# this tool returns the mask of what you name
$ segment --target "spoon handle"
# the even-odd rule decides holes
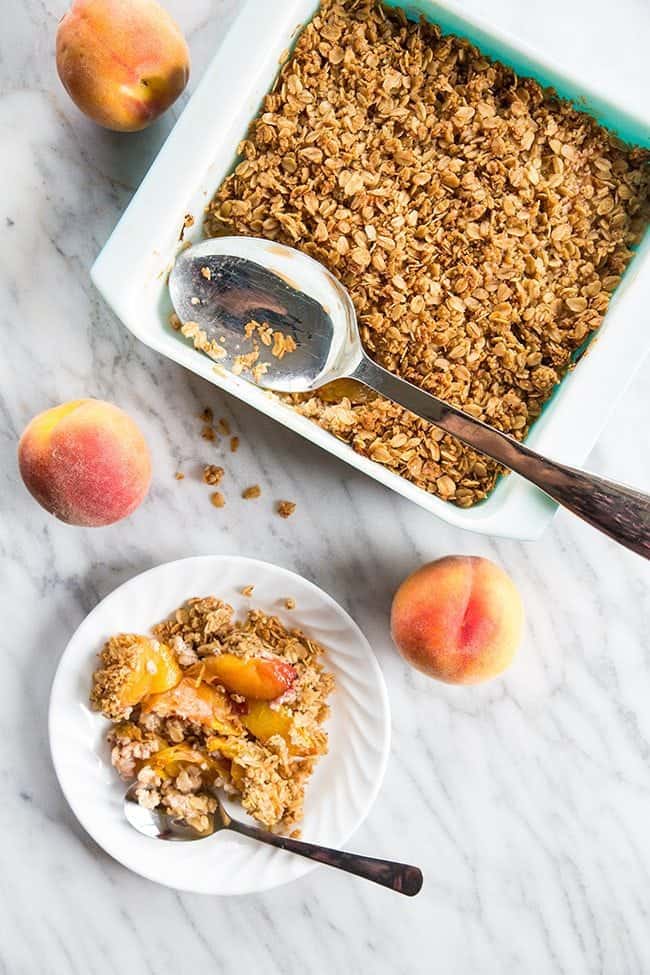
[[[369,386],[417,415],[429,421],[533,483],[554,500],[611,538],[645,558],[650,560],[650,496],[634,489],[564,465],[538,454],[512,438],[382,368],[365,355],[353,374],[354,378]]]
[[[266,831],[235,820],[229,819],[227,828],[236,832],[267,844],[367,879],[410,897],[416,895],[421,889],[423,880],[421,871],[417,867],[392,861],[377,859],[324,847]]]

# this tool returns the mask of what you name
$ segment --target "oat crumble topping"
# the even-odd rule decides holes
[[[120,634],[109,639],[103,649],[100,657],[102,666],[93,674],[93,685],[90,696],[91,705],[96,709],[100,708],[107,717],[118,719],[129,716],[131,707],[121,702],[120,692],[125,681],[135,670],[140,636],[133,634]]]
[[[588,336],[597,329],[649,216],[647,152],[625,146],[587,115],[458,38],[441,35],[436,25],[407,22],[400,11],[387,11],[374,0],[326,0],[305,30],[240,148],[240,161],[207,208],[206,234],[255,234],[297,247],[324,263],[349,289],[357,311],[364,347],[383,366],[514,436],[523,438]],[[466,508],[485,497],[495,484],[497,465],[401,408],[347,380],[317,394],[288,397],[295,408],[362,453],[431,492]]]
[[[242,620],[235,620],[232,607],[215,597],[192,598],[153,630],[154,639],[124,633],[110,638],[102,653],[102,666],[94,677],[91,704],[114,722],[109,737],[112,764],[126,781],[136,780],[138,802],[149,808],[163,807],[171,816],[182,819],[200,832],[208,831],[216,806],[213,789],[221,789],[240,800],[245,810],[268,828],[293,834],[302,816],[305,786],[319,757],[327,752],[327,736],[320,726],[329,713],[327,699],[334,686],[333,676],[325,670],[321,661],[324,649],[297,629],[287,629],[277,618],[252,609]],[[128,713],[115,705],[123,689],[122,682],[137,666],[137,646],[144,642],[173,653],[178,676],[167,692],[144,696]],[[291,675],[291,688],[275,700],[259,700],[205,681],[211,666],[219,667],[223,660],[240,671],[248,666],[271,666]],[[205,701],[212,707],[206,720]]]

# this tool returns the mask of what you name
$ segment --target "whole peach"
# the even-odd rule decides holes
[[[151,462],[147,445],[137,425],[124,411],[110,403],[93,399],[80,399],[52,408],[36,416],[26,427],[18,446],[19,468],[25,485],[36,500],[48,511],[66,523],[83,526],[101,526],[111,524],[129,515],[145,497],[151,480]]]
[[[509,665],[520,643],[524,616],[522,602],[515,585],[503,569],[486,559],[478,557],[449,556],[423,566],[404,581],[394,596],[391,614],[391,628],[393,639],[405,659],[423,673],[449,683],[477,683],[497,675]]]
[[[56,41],[57,68],[62,83],[77,106],[94,121],[110,130],[135,131],[145,128],[165,111],[185,89],[189,75],[189,51],[183,35],[169,14],[154,0],[73,0],[71,7],[59,23]]]

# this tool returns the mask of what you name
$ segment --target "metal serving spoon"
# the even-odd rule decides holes
[[[286,392],[308,392],[340,378],[352,378],[368,386],[527,479],[559,503],[619,543],[650,559],[650,495],[546,458],[516,440],[400,378],[375,363],[362,349],[354,307],[345,287],[320,264],[295,249],[262,239],[245,237],[224,237],[206,240],[180,253],[170,274],[169,287],[174,308],[182,322],[195,321],[211,340],[217,340],[224,352],[218,357],[226,369],[237,365],[236,357],[253,349],[252,339],[246,339],[244,329],[251,319],[293,337],[297,349],[279,358],[257,340],[264,371],[255,373],[255,381],[264,388]]]
[[[278,835],[231,818],[216,794],[217,811],[212,820],[209,832],[200,834],[190,827],[173,819],[159,809],[148,809],[138,804],[136,795],[137,783],[134,783],[125,794],[123,806],[125,815],[130,824],[141,833],[151,838],[172,841],[198,841],[222,830],[230,830],[267,844],[364,878],[406,895],[413,896],[420,891],[423,881],[422,873],[417,867],[409,865],[336,850],[284,836]]]

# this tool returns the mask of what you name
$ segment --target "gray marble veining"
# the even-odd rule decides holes
[[[650,567],[562,513],[542,542],[526,545],[472,536],[452,529],[138,344],[107,311],[89,283],[88,269],[183,104],[147,133],[126,138],[100,131],[78,114],[57,82],[52,51],[55,28],[65,0],[0,0],[0,319],[4,341],[0,367],[0,647],[4,664],[0,692],[0,850],[0,971],[13,975],[101,975],[128,970],[148,973],[239,972],[486,975],[545,973],[633,975],[650,969],[650,643]],[[426,874],[425,890],[413,902],[323,869],[278,893],[228,900],[177,894],[135,877],[107,857],[77,825],[56,784],[47,748],[46,707],[52,674],[70,634],[96,601],[136,572],[166,559],[209,552],[236,552],[276,561],[311,577],[347,607],[371,640],[386,676],[393,710],[393,748],[386,783],[371,815],[351,845],[360,851],[418,862]],[[386,635],[390,596],[400,579],[420,562],[448,552],[486,554],[506,566],[522,589],[528,616],[525,645],[505,678],[478,688],[451,688],[431,682],[403,665]],[[113,528],[83,532],[57,523],[38,508],[20,485],[15,459],[16,440],[31,415],[57,402],[85,395],[110,398],[138,418],[152,447],[156,475],[150,497],[134,517]],[[547,0],[543,8],[529,0],[458,0],[589,80],[604,85],[630,108],[647,115],[650,8],[645,0],[620,0],[614,12],[603,0]],[[645,363],[589,460],[594,470],[641,486],[650,487],[650,365]],[[169,0],[192,45],[195,85],[240,0]],[[229,419],[242,444],[236,458],[200,439],[198,413],[205,404]],[[197,471],[224,456],[229,503],[222,512],[211,507]],[[286,523],[272,513],[275,499],[297,500],[297,513]],[[239,501],[239,489],[258,481],[264,490],[259,502]]]

